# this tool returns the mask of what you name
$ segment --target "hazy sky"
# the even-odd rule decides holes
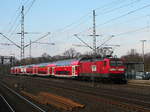
[[[116,35],[110,40],[106,44],[116,45],[120,45],[120,47],[115,47],[114,50],[116,55],[120,56],[126,54],[130,49],[135,48],[140,54],[142,47],[140,40],[144,39],[148,41],[145,44],[145,52],[150,52],[150,43],[149,39],[150,35],[150,4],[149,0],[36,0],[30,9],[33,0],[0,0],[0,11],[1,15],[0,20],[0,32],[3,33],[18,44],[20,44],[20,36],[15,33],[20,32],[20,20],[21,4],[25,4],[25,32],[34,32],[38,34],[25,34],[25,44],[28,44],[30,40],[32,41],[42,36],[48,32],[51,32],[51,34],[40,41],[41,42],[55,43],[55,46],[50,45],[38,44],[32,44],[32,56],[35,57],[39,56],[45,52],[53,56],[62,53],[66,50],[72,47],[78,51],[83,53],[91,49],[84,47],[80,47],[72,46],[75,44],[83,44],[77,39],[72,35],[76,34],[85,41],[92,46],[92,37],[88,36],[92,33],[92,10],[95,9],[96,11],[96,28],[97,34],[102,35],[97,38],[97,45],[101,45],[105,41],[112,35]],[[0,45],[0,55],[10,55],[15,54],[18,58],[20,55],[20,50],[14,46],[8,46]],[[11,43],[0,36],[0,43]],[[28,57],[29,55],[29,48],[25,48],[25,56]]]

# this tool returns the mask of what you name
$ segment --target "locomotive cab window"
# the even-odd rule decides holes
[[[110,62],[110,66],[122,66],[123,64],[123,62],[118,60],[117,61],[115,60],[111,61]]]

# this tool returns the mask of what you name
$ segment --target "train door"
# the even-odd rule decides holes
[[[33,72],[31,73],[35,74],[35,68],[33,66],[32,70],[33,68]]]
[[[38,74],[38,67],[35,67],[35,74]]]
[[[72,76],[75,76],[76,74],[76,66],[72,66]]]
[[[55,69],[55,67],[52,67],[52,75],[55,75],[54,71]]]
[[[33,74],[37,74],[38,73],[38,69],[39,68],[35,67],[33,69]]]
[[[107,72],[108,74],[108,66],[107,68],[108,64],[108,61],[104,60],[106,61],[103,61],[102,69],[102,73],[106,74]]]
[[[16,69],[17,71],[16,67],[14,70],[15,72],[13,73],[17,74],[17,73]]]
[[[48,67],[47,70],[47,75],[51,75],[50,71],[51,69],[51,67]]]

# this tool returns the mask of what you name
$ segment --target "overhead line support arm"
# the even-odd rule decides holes
[[[15,43],[15,42],[11,40],[6,36],[2,33],[0,33],[0,35],[1,35],[13,44],[17,47],[21,49],[21,47]]]
[[[93,48],[85,42],[80,38],[79,38],[77,34],[74,34],[74,36],[78,39],[88,47],[93,50]]]

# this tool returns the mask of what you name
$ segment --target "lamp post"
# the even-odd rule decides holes
[[[144,45],[146,41],[147,40],[141,40],[142,44],[142,52],[143,64],[143,74],[145,71],[145,67],[144,69],[145,61],[145,57],[144,54],[145,56],[144,52],[145,54],[144,49]]]

